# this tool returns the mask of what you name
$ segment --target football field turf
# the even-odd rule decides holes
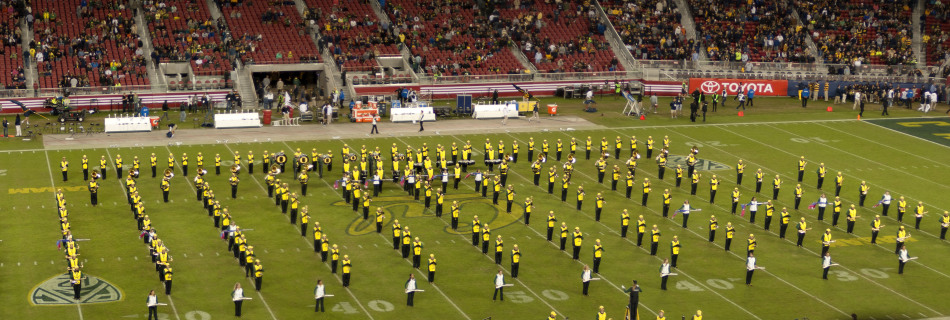
[[[541,319],[553,310],[562,317],[585,319],[604,306],[610,318],[622,320],[628,297],[620,289],[638,279],[641,289],[640,319],[652,319],[662,309],[669,320],[701,310],[706,319],[847,319],[855,312],[862,319],[916,319],[950,315],[950,306],[941,294],[950,280],[948,244],[940,239],[940,217],[949,206],[948,147],[864,121],[846,119],[758,122],[747,114],[747,122],[696,126],[676,125],[599,127],[595,129],[508,133],[501,129],[479,134],[426,134],[302,141],[73,149],[0,152],[0,173],[6,182],[0,205],[0,313],[16,319],[145,319],[145,296],[151,288],[159,293],[161,319],[231,319],[234,313],[229,294],[237,281],[245,287],[244,319]],[[516,140],[521,152],[507,179],[516,191],[513,213],[506,213],[504,190],[497,206],[474,191],[472,176],[464,179],[457,190],[449,186],[441,219],[424,207],[387,178],[381,195],[373,199],[369,221],[353,211],[334,184],[341,176],[340,150],[345,143],[358,155],[360,147],[379,148],[386,168],[390,165],[390,146],[395,142],[401,152],[427,144],[432,156],[437,145],[472,143],[476,164],[468,172],[480,169],[485,138],[495,147],[503,140],[508,153]],[[312,173],[307,197],[301,197],[301,206],[309,206],[311,218],[354,264],[349,289],[314,250],[311,227],[304,237],[267,195],[260,160],[263,151],[292,153],[297,147],[307,154],[313,149],[334,154],[333,169],[321,179]],[[262,291],[256,293],[196,196],[192,181],[197,153],[203,153],[208,182],[242,229],[265,269]],[[137,184],[151,222],[173,257],[173,296],[166,297],[127,204],[122,180],[116,179],[112,160],[121,154],[127,171],[136,155],[143,165]],[[89,278],[81,304],[72,303],[68,283],[50,279],[65,273],[64,253],[55,247],[60,235],[52,190],[64,188],[73,236],[78,239],[85,273]],[[834,199],[834,174],[843,171],[842,210],[858,202],[858,185],[865,180],[870,187],[865,205],[859,209],[854,234],[846,234],[843,213],[837,228],[830,225],[831,204],[823,222],[809,206],[823,192]],[[690,147],[698,147],[701,177],[696,196],[691,195],[688,177],[676,188],[672,167],[661,181],[656,162],[645,155],[647,136],[655,139],[655,157],[666,135],[670,140],[670,165],[684,164]],[[772,179],[779,174],[783,182],[769,232],[763,229],[764,211],[761,207],[754,225],[748,215],[730,214],[731,193],[736,184],[736,163],[741,158],[746,164],[739,203],[770,199]],[[422,266],[417,270],[392,247],[390,226],[395,218],[424,243]],[[571,258],[571,238],[563,252],[556,242],[545,241],[547,212],[551,211],[572,230],[578,226],[584,235],[579,261]],[[99,206],[91,207],[80,167],[81,156],[87,155],[94,170],[103,154],[109,161],[108,179],[100,181]],[[627,200],[623,175],[615,192],[609,182],[613,165],[623,168],[630,153],[630,136],[636,136],[641,155],[631,198]],[[583,159],[587,136],[593,137],[593,156],[600,150],[599,141],[606,136],[612,156],[615,138],[622,137],[621,159],[609,158],[605,183],[598,183],[594,160]],[[562,164],[553,158],[556,140],[563,140],[566,158],[572,136],[578,140],[578,158],[565,203],[560,199]],[[492,240],[501,235],[505,246],[501,265],[494,264],[494,240],[487,255],[471,244],[471,223],[475,215],[490,226]],[[228,172],[234,151],[258,155],[254,174],[242,169],[237,199],[231,199]],[[169,203],[163,203],[159,182],[169,154],[190,156],[189,177],[176,164]],[[605,250],[598,281],[592,281],[589,296],[581,295],[581,270],[592,263],[594,239],[600,239]],[[552,146],[538,186],[533,185],[528,152],[528,139],[534,138],[536,156],[544,139]],[[677,235],[683,248],[666,291],[660,290],[659,264],[671,254],[670,241]],[[895,198],[876,244],[870,244],[870,222],[882,209],[874,206],[886,190]],[[916,257],[899,276],[894,248],[896,229],[902,224],[912,236],[906,243],[911,256]],[[671,215],[686,200],[701,211],[691,212],[688,228],[682,228],[682,215],[664,219],[661,214],[663,189],[672,190]],[[830,251],[835,263],[827,280],[821,280],[820,236],[829,227],[836,241]],[[758,266],[751,288],[745,285],[746,238],[756,235]],[[314,315],[313,289],[318,278],[327,285],[326,313]],[[793,209],[799,156],[807,159],[801,207]],[[511,287],[505,288],[505,301],[492,301],[493,277],[501,269]],[[407,307],[403,287],[410,274],[415,274],[419,288],[414,307]],[[518,279],[510,278],[511,247],[517,243],[522,254]],[[656,223],[662,233],[656,258],[649,254],[650,227]],[[431,253],[439,260],[435,284],[426,282],[426,260]],[[809,226],[803,249],[796,246],[796,223],[804,216]],[[642,248],[636,247],[636,220],[641,214],[648,225]],[[791,213],[786,240],[777,236],[783,206]],[[459,230],[449,228],[451,202],[461,203]],[[620,212],[626,208],[631,216],[628,238],[620,238]],[[726,222],[737,228],[730,253],[723,250]],[[523,203],[528,195],[535,199],[530,226],[523,223]],[[816,171],[820,162],[828,168],[824,191],[816,190]],[[914,230],[913,210],[920,200],[926,207],[920,230]],[[935,119],[907,118],[903,127],[938,126]],[[647,206],[640,206],[641,184],[646,177],[653,183]],[[372,213],[380,206],[386,215],[383,231],[377,235]],[[896,221],[897,200],[902,195],[909,203],[903,223]],[[559,176],[552,195],[547,192],[548,169],[556,165]],[[600,192],[606,200],[600,222],[594,219],[595,196]],[[721,178],[715,203],[709,203],[711,175]],[[718,218],[719,228],[712,244],[707,235],[711,214]],[[761,194],[755,194],[755,170],[766,173]],[[158,156],[159,178],[151,178],[149,155]],[[587,193],[581,210],[576,209],[576,190],[581,185]],[[288,172],[280,174],[294,193],[301,189]],[[69,159],[69,180],[63,182],[59,161]],[[214,175],[214,154],[222,155],[222,175]]]

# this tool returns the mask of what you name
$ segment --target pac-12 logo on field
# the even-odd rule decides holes
[[[96,277],[87,275],[86,279],[82,280],[82,284],[80,300],[73,300],[73,289],[71,284],[69,275],[65,274],[60,274],[45,281],[34,288],[29,295],[29,300],[32,305],[70,305],[78,303],[86,304],[114,302],[122,300],[123,296],[122,292],[119,288],[104,280]]]
[[[731,169],[731,167],[722,163],[715,162],[710,160],[702,159],[697,159],[695,167],[697,170],[704,171],[715,171],[726,170]],[[685,168],[687,164],[687,157],[679,155],[669,155],[667,165],[668,168],[675,168],[677,164]]]
[[[710,94],[720,92],[721,88],[721,86],[719,82],[712,80],[711,80],[703,82],[700,86],[700,88],[702,92]]]

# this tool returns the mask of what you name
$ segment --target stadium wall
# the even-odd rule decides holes
[[[144,105],[150,108],[155,108],[159,107],[166,101],[172,106],[176,106],[187,101],[188,97],[195,95],[201,96],[207,93],[212,101],[223,101],[229,91],[208,91],[206,92],[192,92],[149,94],[138,94],[137,96],[141,98]],[[121,110],[122,95],[118,94],[100,95],[74,96],[70,97],[70,106],[76,109],[89,109],[97,106],[101,111],[116,110]],[[49,112],[43,106],[47,98],[34,98],[12,99],[0,101],[0,114],[12,114],[22,112],[20,107],[9,100],[16,100],[22,103],[28,108],[37,112]]]
[[[591,80],[589,81],[570,81],[536,82],[488,83],[469,83],[425,85],[408,84],[378,85],[370,85],[354,86],[357,95],[384,95],[393,94],[397,89],[408,88],[424,94],[431,93],[432,99],[451,99],[460,94],[469,94],[475,96],[490,96],[493,90],[498,90],[500,97],[516,97],[521,95],[513,85],[517,85],[536,96],[554,96],[558,88],[571,87],[578,85],[602,85],[605,80]],[[661,96],[672,96],[681,92],[681,83],[673,81],[659,81],[625,80],[625,81],[639,81],[644,84],[644,92],[655,92]]]

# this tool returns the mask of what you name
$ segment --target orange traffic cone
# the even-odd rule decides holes
[[[744,111],[739,111],[738,114],[739,117],[744,117]]]
[[[832,106],[828,106],[826,110],[828,111],[826,112],[832,112],[833,110]]]
[[[857,117],[857,120],[861,120],[861,116],[859,114]]]
[[[645,115],[641,115],[640,118],[640,120],[645,120]]]

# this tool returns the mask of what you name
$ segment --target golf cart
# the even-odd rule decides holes
[[[58,122],[65,123],[71,121],[84,122],[84,113],[82,110],[74,111],[70,111],[70,107],[62,101],[65,99],[61,97],[59,98],[50,98],[45,101],[44,106],[49,109],[54,109],[51,111],[51,115],[58,116]]]

